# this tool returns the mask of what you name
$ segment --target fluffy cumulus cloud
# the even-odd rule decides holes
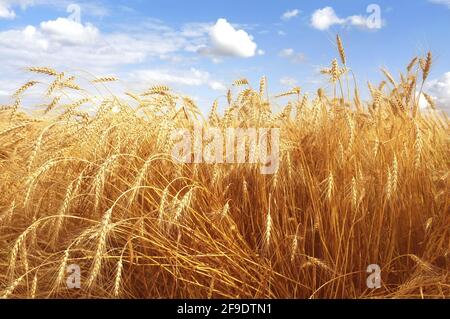
[[[4,1],[0,1],[0,19],[14,19],[16,16],[15,12],[11,9],[9,5]]]
[[[426,90],[435,100],[438,106],[449,114],[450,114],[450,72],[448,72],[439,78],[431,81],[426,85]]]
[[[298,16],[300,14],[300,10],[296,9],[292,9],[294,10],[289,10],[284,13],[281,17],[282,20],[287,21]]]
[[[372,12],[370,16],[356,15],[349,16],[344,18],[338,16],[333,8],[328,6],[317,10],[312,14],[311,19],[311,25],[315,28],[322,31],[327,30],[331,27],[335,25],[348,26],[354,26],[359,27],[365,29],[380,29],[382,26],[381,15],[378,6],[368,6],[368,12]]]
[[[196,53],[192,48],[207,43],[208,39],[207,31],[203,35],[191,33],[183,29],[176,30],[156,21],[149,23],[133,25],[133,29],[119,28],[112,32],[103,32],[93,25],[88,23],[79,23],[70,19],[60,18],[54,20],[44,21],[36,25],[32,25],[0,31],[0,60],[2,60],[2,77],[9,80],[1,84],[0,103],[6,103],[7,99],[5,92],[11,93],[26,80],[27,75],[23,68],[30,66],[47,66],[63,71],[83,70],[95,75],[105,75],[116,74],[125,82],[130,83],[137,88],[139,84],[145,85],[166,83],[176,85],[183,91],[182,87],[205,86],[217,91],[225,91],[225,86],[207,72],[196,69],[183,70],[180,66],[184,59],[196,59]],[[132,74],[133,70],[145,68],[143,64],[147,65],[155,61],[159,61],[163,64],[167,64],[168,68]],[[133,76],[137,77],[142,83],[133,82]]]
[[[182,92],[186,89],[204,86],[221,93],[227,90],[222,81],[200,67],[187,69],[183,65],[183,61],[198,59],[198,53],[202,53],[202,49],[208,51],[208,55],[214,58],[222,58],[227,56],[244,57],[263,55],[264,51],[258,48],[251,35],[231,25],[224,19],[220,19],[215,23],[186,24],[177,30],[157,20],[147,20],[136,24],[120,26],[115,31],[105,32],[90,23],[61,17],[53,20],[43,21],[37,24],[0,30],[0,59],[2,63],[2,79],[0,79],[0,104],[10,103],[10,93],[26,81],[28,76],[24,69],[29,66],[47,66],[59,70],[77,74],[76,70],[85,71],[94,75],[116,75],[133,90],[143,89],[154,84],[168,84],[177,88]],[[39,3],[43,3],[48,0],[10,1],[0,0],[0,14],[4,17],[15,17],[15,10]],[[150,69],[149,65],[156,61],[160,62],[160,68]]]
[[[305,62],[306,58],[304,54],[302,53],[297,52],[293,49],[291,48],[288,48],[284,49],[279,52],[279,56],[287,59],[293,63],[301,63]]]
[[[215,57],[236,57],[249,58],[255,56],[257,53],[257,45],[254,41],[253,37],[245,31],[240,29],[238,30],[234,27],[225,19],[218,19],[215,25],[210,28],[209,33],[209,45],[200,47],[198,52],[204,55]]]
[[[3,65],[16,68],[29,65],[50,64],[56,68],[76,68],[97,73],[106,72],[112,68],[122,65],[140,63],[153,58],[162,58],[185,49],[188,43],[187,39],[173,30],[155,31],[144,29],[137,32],[118,32],[102,34],[95,26],[88,24],[83,24],[63,18],[43,22],[36,26],[29,25],[22,29],[12,29],[0,32],[0,57],[3,61]]]
[[[311,23],[314,28],[321,30],[326,30],[332,26],[332,25],[345,23],[345,20],[338,17],[332,7],[324,7],[326,8],[316,10],[313,14],[311,18]]]
[[[65,18],[59,18],[53,21],[42,22],[40,25],[42,32],[48,35],[50,39],[54,40],[60,43],[73,44],[92,44],[98,40],[99,36],[99,30],[95,27],[89,23],[85,25]]]

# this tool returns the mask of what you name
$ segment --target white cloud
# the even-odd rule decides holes
[[[14,19],[16,16],[15,12],[10,8],[8,4],[0,1],[0,19]]]
[[[435,100],[438,106],[442,109],[446,111],[450,114],[450,72],[444,73],[444,75],[437,79],[429,81],[426,87],[426,92],[430,94]]]
[[[326,8],[316,10],[313,14],[311,18],[311,23],[314,28],[321,30],[326,30],[331,26],[337,24],[344,24],[345,20],[338,17],[332,7],[324,7]]]
[[[190,59],[198,59],[196,53],[199,48],[212,43],[210,39],[212,24],[196,24],[203,29],[197,32],[193,26],[184,26],[179,29],[174,29],[159,21],[148,21],[118,26],[114,31],[106,32],[89,23],[78,23],[65,17],[22,27],[0,30],[0,58],[2,62],[0,82],[0,104],[10,103],[10,94],[29,79],[29,74],[25,71],[25,67],[34,66],[46,66],[78,76],[83,74],[78,81],[83,87],[87,87],[82,79],[87,73],[94,76],[109,75],[117,75],[127,87],[122,90],[118,87],[111,88],[114,93],[119,94],[126,90],[143,90],[152,84],[168,84],[181,92],[185,89],[203,87],[222,92],[226,91],[226,87],[220,79],[199,68],[187,69],[181,65]],[[239,41],[238,47],[247,39],[235,35],[232,39]],[[257,51],[256,44],[253,55],[265,53],[261,50]],[[156,61],[160,64],[157,69],[151,69]],[[250,42],[251,37],[242,31]],[[240,35],[242,30],[234,31]],[[242,57],[245,52],[238,52]],[[210,46],[216,49],[219,46]],[[225,56],[221,54],[217,58]]]
[[[138,70],[131,72],[128,76],[130,81],[139,83],[140,86],[160,85],[191,86],[195,87],[202,86],[207,86],[216,91],[225,91],[226,87],[223,83],[216,80],[212,80],[210,73],[195,68],[191,68],[187,70],[156,69],[142,70]]]
[[[214,57],[226,57],[226,56],[247,58],[255,56],[257,52],[257,44],[253,41],[253,37],[243,30],[237,30],[225,19],[219,19],[214,26],[209,29],[209,46],[202,46],[198,51],[199,53]]]
[[[27,9],[30,6],[34,5],[38,3],[45,3],[48,1],[49,4],[52,4],[52,0],[0,0],[0,19],[4,18],[5,19],[13,19],[17,16],[15,11],[14,10],[15,7],[19,7],[23,10]],[[61,2],[58,0],[54,1],[53,2]]]
[[[294,10],[289,10],[284,13],[281,17],[282,20],[287,21],[293,18],[298,16],[300,14],[300,10],[296,9],[292,9]]]
[[[199,86],[205,84],[209,77],[209,73],[195,69],[194,67],[189,70],[181,71],[176,72],[165,69],[137,70],[131,73],[130,76],[137,81],[144,82],[148,84],[165,84],[169,85],[173,84],[177,84],[189,86]]]
[[[429,0],[429,2],[436,4],[446,5],[450,10],[450,0]]]
[[[296,79],[289,77],[284,77],[280,79],[280,84],[284,86],[292,87],[296,86],[298,82],[297,81]]]
[[[304,62],[306,58],[304,54],[299,52],[297,52],[293,49],[291,48],[287,48],[285,49],[284,49],[279,52],[279,56],[285,58],[289,59],[292,63],[302,63]]]
[[[95,73],[102,73],[107,72],[112,68],[128,64],[140,63],[152,58],[160,58],[183,51],[189,44],[188,40],[175,31],[169,30],[161,32],[144,30],[128,32],[101,33],[95,26],[88,24],[84,25],[62,18],[52,21],[43,22],[37,27],[31,25],[21,29],[12,29],[0,32],[0,58],[4,67],[14,68],[32,65],[50,65],[56,68],[67,69],[77,68]]]
[[[349,26],[354,26],[366,29],[380,29],[382,25],[381,17],[376,15],[380,12],[377,12],[378,6],[374,12],[371,10],[375,8],[368,7],[369,12],[373,12],[371,16],[354,15],[343,18],[338,16],[333,8],[328,6],[324,8],[316,10],[311,17],[311,25],[315,28],[322,31],[327,30],[334,25]]]
[[[222,83],[217,81],[214,81],[210,82],[210,84],[211,89],[212,89],[216,91],[226,91],[227,89],[227,87]]]
[[[38,29],[33,26],[28,26],[21,30],[11,30],[0,32],[0,56],[7,62],[15,57],[17,62],[28,53],[30,58],[38,52],[45,51],[49,48],[49,41]]]
[[[427,109],[429,106],[427,101],[424,95],[422,94],[421,93],[419,97],[419,95],[418,91],[415,95],[418,100],[418,104],[420,109]]]
[[[290,48],[286,48],[288,49],[282,49],[284,50],[280,51],[279,55],[282,57],[291,57],[294,53],[295,52],[294,49]]]
[[[102,32],[92,25],[78,23],[60,18],[53,21],[43,22],[35,26],[29,25],[25,27],[6,30],[0,30],[0,59],[2,63],[0,80],[9,79],[0,83],[0,90],[11,93],[29,79],[30,75],[25,72],[25,68],[31,66],[48,66],[60,71],[65,71],[75,75],[88,73],[94,76],[115,74],[126,83],[130,83],[131,88],[139,88],[139,83],[133,81],[129,74],[135,69],[145,69],[152,62],[157,60],[163,63],[171,64],[167,70],[146,74],[152,79],[161,79],[168,83],[175,83],[179,86],[193,86],[204,85],[216,90],[222,89],[220,82],[213,78],[207,73],[193,69],[185,72],[173,71],[180,68],[179,63],[191,58],[192,52],[188,52],[186,48],[203,39],[183,36],[181,31],[162,26],[156,29],[151,27],[133,23],[132,30],[121,27],[112,32]],[[0,104],[10,103],[3,93],[0,97]]]
[[[352,25],[360,27],[367,27],[367,18],[359,15],[355,15],[347,18],[348,23],[351,25]]]
[[[182,35],[188,37],[199,37],[207,35],[212,27],[213,27],[213,24],[207,23],[186,23],[182,28]]]
[[[95,27],[89,23],[85,25],[76,22],[65,18],[58,18],[57,20],[51,21],[42,22],[40,25],[42,32],[47,34],[51,39],[61,43],[72,44],[91,44],[98,40],[99,36],[99,30]]]

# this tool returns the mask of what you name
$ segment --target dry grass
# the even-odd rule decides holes
[[[336,39],[342,66],[335,60],[322,72],[331,78],[332,98],[322,89],[310,100],[298,87],[277,96],[291,100],[280,114],[273,113],[274,99],[267,99],[267,79],[263,77],[256,92],[245,78],[237,80],[224,98],[215,103],[206,121],[191,99],[179,96],[165,86],[156,86],[141,94],[127,93],[131,100],[108,97],[101,101],[85,96],[73,77],[49,68],[29,68],[41,79],[29,82],[17,90],[12,105],[0,108],[0,295],[6,298],[88,297],[157,298],[396,298],[401,297],[450,298],[449,248],[450,234],[449,120],[438,111],[424,113],[419,109],[416,93],[421,91],[430,71],[432,57],[414,58],[398,79],[383,69],[387,81],[377,86],[370,84],[371,100],[364,104],[356,87],[352,98],[349,93],[347,60],[341,38]],[[225,129],[229,127],[281,127],[281,166],[274,176],[260,175],[259,166],[251,164],[176,164],[167,153],[171,148],[170,131],[175,127],[193,128],[195,121]],[[29,89],[43,87],[43,96],[47,101],[41,114],[32,117],[21,111],[21,98]],[[366,287],[366,267],[377,263],[382,269],[383,287],[374,291]],[[77,263],[82,269],[81,289],[68,289],[65,284],[66,266]],[[82,95],[68,104],[61,104],[61,97],[74,92]],[[86,103],[97,107],[95,114],[82,112],[80,106]],[[118,79],[106,77],[90,80],[101,85]],[[222,117],[217,110],[222,101],[226,107]],[[425,95],[430,105],[434,106],[431,96]]]

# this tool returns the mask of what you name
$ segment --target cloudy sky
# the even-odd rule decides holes
[[[308,92],[328,83],[318,72],[336,56],[334,38],[336,33],[342,34],[349,62],[362,86],[368,80],[376,82],[381,80],[380,67],[386,67],[396,74],[416,55],[432,50],[436,59],[427,90],[443,105],[450,105],[450,0],[349,1],[345,0],[323,1],[290,0],[246,1],[172,0],[91,0],[70,1],[62,0],[0,0],[0,103],[8,103],[9,94],[31,77],[23,70],[27,66],[46,66],[77,74],[103,76],[111,75],[118,76],[126,90],[137,91],[156,84],[169,84],[179,92],[190,95],[206,108],[217,98],[223,95],[230,83],[235,79],[245,77],[257,84],[261,75],[267,75],[272,94],[298,84]]]

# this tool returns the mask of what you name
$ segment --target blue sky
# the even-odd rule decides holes
[[[350,67],[357,76],[361,86],[369,80],[375,82],[381,80],[380,67],[386,67],[397,75],[414,56],[433,50],[435,62],[427,89],[442,104],[450,104],[450,0],[351,1],[347,0],[322,1],[290,0],[254,1],[161,0],[101,1],[0,0],[0,58],[2,62],[0,73],[0,103],[6,103],[9,94],[29,77],[22,69],[28,65],[43,65],[74,72],[85,71],[99,76],[118,75],[125,90],[138,91],[155,84],[169,84],[179,92],[193,96],[203,107],[208,107],[216,97],[223,96],[226,89],[237,78],[246,77],[256,85],[262,75],[267,75],[272,95],[298,84],[306,91],[313,91],[319,86],[328,86],[325,78],[317,73],[320,68],[327,66],[336,55],[334,40],[336,33],[340,34],[344,42]],[[366,10],[370,4],[376,4],[380,10],[381,21],[377,25],[376,12]],[[77,4],[81,10],[78,17],[77,10],[67,10],[70,4]]]

